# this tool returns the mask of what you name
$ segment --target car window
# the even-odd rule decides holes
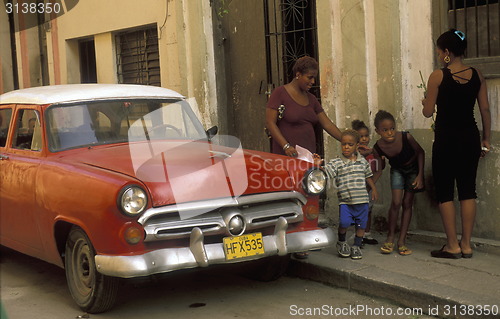
[[[103,101],[72,105],[55,105],[47,109],[47,133],[50,151],[57,151],[91,145],[100,145],[135,141],[154,140],[187,139],[191,140],[206,138],[205,131],[186,101],[136,100],[128,101]]]
[[[20,109],[19,108],[15,126],[15,131],[12,142],[12,148],[36,151],[41,151],[41,134],[39,116],[38,112],[36,110],[26,109]]]
[[[12,110],[11,108],[7,108],[5,109],[0,109],[0,147],[4,147],[6,146],[8,130],[9,128],[10,122],[12,115]]]

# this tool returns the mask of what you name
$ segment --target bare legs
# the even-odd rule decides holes
[[[394,240],[397,223],[399,212],[401,206],[403,207],[403,211],[401,217],[401,229],[400,234],[398,240],[398,246],[404,246],[412,215],[414,194],[410,192],[399,189],[392,189],[392,200],[388,215],[389,225],[389,229],[386,241],[388,243],[392,243]]]
[[[444,251],[452,253],[461,253],[467,254],[472,253],[471,242],[470,244],[476,213],[476,204],[475,199],[469,199],[460,201],[461,211],[462,233],[460,243],[458,242],[456,228],[456,213],[453,201],[444,202],[439,204],[439,208],[444,228],[447,238],[447,243]]]

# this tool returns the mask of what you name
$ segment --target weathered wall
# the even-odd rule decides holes
[[[5,10],[0,10],[0,41],[1,45],[0,52],[0,94],[10,91],[14,89],[14,85],[13,74],[12,69],[13,69],[11,52],[11,43],[9,29],[9,21],[8,16]]]
[[[36,15],[22,15],[18,16],[14,15],[14,23],[21,31],[17,32],[15,37],[16,53],[18,72],[19,88],[23,88],[42,85],[41,65],[40,52],[39,31],[37,27],[25,29],[26,25],[34,24],[31,20],[36,20]]]
[[[238,0],[230,2],[226,1],[228,13],[218,18],[220,22],[219,44],[227,55],[225,63],[226,73],[220,76],[226,76],[227,84],[228,112],[230,127],[229,133],[239,138],[244,148],[269,151],[269,143],[264,133],[265,113],[265,107],[268,97],[260,91],[262,81],[266,82],[266,68],[265,51],[263,1],[251,1]]]

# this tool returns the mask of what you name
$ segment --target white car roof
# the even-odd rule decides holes
[[[68,85],[61,85],[43,86],[24,89],[13,91],[0,95],[0,104],[48,104],[98,100],[109,99],[149,98],[158,99],[182,99],[183,95],[171,90],[154,86],[123,84],[70,84]]]

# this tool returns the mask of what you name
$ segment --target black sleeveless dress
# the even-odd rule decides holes
[[[462,84],[457,82],[448,68],[442,68],[443,79],[440,85],[437,100],[437,113],[435,131],[435,139],[433,144],[432,165],[433,174],[436,190],[437,200],[441,203],[454,200],[454,185],[456,181],[459,200],[473,199],[477,197],[475,189],[477,168],[481,150],[480,136],[474,116],[474,107],[481,84],[479,76],[476,70],[472,68],[472,76],[469,81]],[[456,78],[460,77],[463,70],[454,74]]]

